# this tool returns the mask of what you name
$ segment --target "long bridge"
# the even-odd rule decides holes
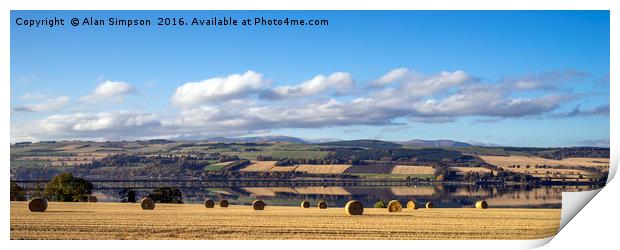
[[[473,182],[448,182],[403,180],[372,180],[350,179],[296,179],[292,180],[274,179],[214,179],[192,180],[127,180],[100,179],[96,180],[89,180],[93,185],[93,189],[122,189],[126,188],[145,189],[149,189],[163,187],[186,188],[215,188],[238,187],[290,187],[313,186],[403,186],[426,185],[434,185],[438,184],[447,185],[473,185],[477,183]],[[50,180],[12,180],[11,183],[16,183],[21,187],[28,190],[36,190],[44,187]]]

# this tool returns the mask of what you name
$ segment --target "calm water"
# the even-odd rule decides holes
[[[562,192],[574,192],[591,190],[595,187],[580,186],[527,187],[523,186],[453,186],[429,185],[427,186],[357,187],[247,187],[221,188],[188,188],[182,189],[184,203],[201,203],[208,198],[216,200],[221,199],[227,199],[231,204],[240,205],[249,205],[255,199],[262,199],[269,205],[285,205],[298,206],[302,200],[309,200],[313,206],[323,199],[331,206],[343,206],[348,200],[355,199],[362,202],[369,207],[378,201],[400,200],[403,204],[409,200],[414,200],[420,203],[424,203],[430,201],[434,203],[436,207],[448,207],[452,208],[465,207],[472,207],[477,200],[485,199],[493,207],[500,207],[561,208]],[[120,189],[107,189],[103,190],[94,190],[94,194],[102,201],[118,202]],[[137,198],[146,195],[152,190],[148,189],[134,189],[138,193]]]

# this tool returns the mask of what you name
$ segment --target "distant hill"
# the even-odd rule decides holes
[[[296,137],[284,136],[275,135],[273,136],[267,136],[245,137],[233,137],[235,138],[227,137],[218,137],[208,138],[207,141],[220,142],[274,142],[278,142],[301,143],[307,143],[301,139]]]
[[[306,138],[302,139],[304,140],[308,143],[316,144],[321,143],[327,143],[331,142],[342,141],[342,139],[334,138]]]
[[[339,141],[323,143],[319,143],[318,145],[330,146],[341,147],[351,147],[374,148],[399,148],[402,146],[399,144],[385,141],[377,140],[350,140],[346,141]]]
[[[426,140],[416,139],[405,141],[386,141],[369,139],[351,140],[327,139],[323,139],[305,140],[297,137],[277,135],[271,135],[269,136],[239,137],[217,137],[207,138],[206,141],[229,143],[256,142],[279,142],[298,143],[322,145],[326,146],[349,147],[378,148],[398,148],[404,145],[406,146],[423,147],[463,147],[486,146],[491,146],[489,145],[473,145],[469,143],[451,140]],[[203,140],[196,138],[176,138],[183,140]]]
[[[466,143],[457,141],[449,140],[423,140],[416,139],[412,140],[399,142],[395,142],[402,145],[412,146],[427,147],[436,147],[434,146],[443,147],[472,147],[473,145]]]

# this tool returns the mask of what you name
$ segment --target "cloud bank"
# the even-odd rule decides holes
[[[69,96],[59,96],[61,97],[52,98],[45,100],[45,101],[33,104],[28,104],[20,106],[14,107],[12,111],[19,112],[52,112],[57,111],[61,109],[67,105],[69,101]],[[31,95],[22,96],[22,99],[28,99],[26,100],[45,98],[38,95],[36,98]]]
[[[55,114],[11,128],[11,141],[58,139],[117,139],[170,138],[182,136],[236,136],[268,133],[273,129],[296,128],[318,128],[359,125],[382,126],[404,126],[396,120],[404,120],[414,123],[444,123],[456,121],[465,116],[491,122],[500,120],[535,116],[553,118],[586,115],[609,115],[609,106],[583,110],[578,107],[569,112],[559,112],[560,108],[577,97],[569,92],[557,91],[556,86],[584,74],[572,71],[534,75],[496,82],[485,82],[462,70],[444,71],[428,75],[417,74],[406,68],[396,68],[371,81],[365,86],[357,85],[353,75],[347,72],[335,72],[328,74],[320,74],[296,84],[274,85],[261,73],[252,70],[180,84],[171,95],[170,101],[172,113],[121,111],[105,111],[92,113]],[[98,86],[91,94],[82,97],[82,101],[95,102],[109,100],[121,101],[124,96],[138,93],[129,83],[107,81]],[[56,110],[66,104],[69,98],[48,100],[44,103],[13,108],[17,110],[39,112]],[[534,90],[541,92],[535,95],[525,94]]]

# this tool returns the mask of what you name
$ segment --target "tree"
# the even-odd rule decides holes
[[[24,190],[18,185],[17,184],[12,182],[10,185],[10,201],[27,201]]]
[[[136,191],[135,191],[131,189],[126,188],[119,192],[120,199],[121,197],[121,202],[126,203],[128,203],[126,202],[132,203],[136,202]]]
[[[181,191],[177,188],[163,187],[165,188],[155,188],[147,197],[151,199],[157,203],[183,203],[182,199],[182,195]]]
[[[437,181],[442,181],[451,180],[455,179],[456,175],[455,177],[452,171],[451,171],[446,167],[436,167],[435,170],[434,174],[436,182]]]
[[[86,201],[88,197],[92,192],[93,187],[92,183],[91,183],[86,180],[81,178],[75,177],[70,173],[62,173],[57,175],[46,185],[44,195],[50,200],[66,202]]]
[[[372,206],[375,208],[386,208],[387,206],[385,202],[383,201],[379,201],[377,202]]]

